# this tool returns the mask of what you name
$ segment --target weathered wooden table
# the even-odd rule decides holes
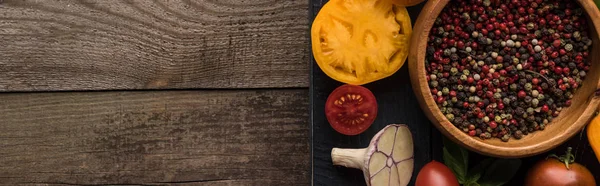
[[[324,1],[314,0],[160,0],[0,0],[0,184],[13,185],[100,185],[104,184],[123,185],[311,185],[311,159],[309,109],[309,65],[311,58],[309,40],[310,10],[317,9]],[[579,152],[585,158],[594,160],[588,146],[583,144]],[[401,87],[407,93],[410,89],[407,79]],[[542,156],[525,159],[531,162]],[[406,65],[399,73],[407,73]],[[418,136],[424,140],[430,136]],[[576,138],[574,144],[582,144]]]
[[[125,1],[109,0],[64,1],[52,0],[44,1],[0,0],[0,91],[5,92],[0,94],[0,184],[144,184],[197,183],[208,185],[308,185],[310,181],[310,170],[308,78],[309,80],[308,0],[255,0],[249,1],[229,0]]]

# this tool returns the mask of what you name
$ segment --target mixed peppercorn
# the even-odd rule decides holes
[[[427,78],[431,92],[440,109],[449,121],[469,135],[487,139],[494,137],[506,142],[512,137],[519,139],[531,132],[542,130],[557,117],[563,108],[570,106],[574,92],[581,86],[590,65],[587,59],[592,42],[589,36],[585,14],[575,1],[548,0],[457,0],[448,4],[436,20],[431,30],[428,40],[426,63]]]

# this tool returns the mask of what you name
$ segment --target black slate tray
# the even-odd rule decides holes
[[[357,169],[351,169],[332,165],[330,155],[332,147],[351,148],[363,148],[367,146],[372,136],[385,126],[389,124],[407,124],[411,129],[415,144],[415,166],[409,185],[413,185],[419,170],[427,163],[433,160],[442,162],[442,135],[430,122],[423,113],[418,104],[411,86],[408,71],[408,64],[406,64],[393,76],[365,85],[369,89],[373,92],[377,99],[379,113],[373,125],[365,132],[356,136],[345,136],[338,133],[331,128],[324,115],[324,106],[328,95],[336,88],[343,84],[326,76],[316,64],[312,56],[310,62],[310,111],[311,133],[311,173],[312,185],[327,186],[345,185],[349,186],[358,185],[366,185],[361,171]],[[522,185],[528,170],[533,164],[552,153],[563,154],[567,147],[573,147],[576,157],[576,161],[585,166],[595,175],[597,181],[600,182],[600,166],[588,142],[584,131],[579,135],[574,136],[571,140],[551,151],[535,156],[521,159],[522,165],[513,179],[505,185]],[[322,6],[328,0],[309,0],[309,19],[311,23]],[[421,4],[407,8],[414,24],[425,2]],[[469,160],[470,167],[487,157],[471,152]]]
[[[324,115],[324,107],[327,97],[334,89],[343,84],[332,79],[325,75],[315,63],[311,58],[311,79],[310,83],[311,105],[312,143],[312,173],[313,185],[324,185],[328,186],[339,185],[366,185],[361,170],[333,166],[330,155],[332,147],[351,148],[363,148],[367,146],[374,135],[385,126],[389,124],[407,124],[412,132],[415,145],[415,165],[411,185],[413,184],[419,169],[433,159],[441,162],[441,141],[439,133],[422,112],[414,95],[410,82],[407,63],[394,75],[388,78],[371,83],[364,86],[372,91],[378,101],[378,115],[372,126],[362,134],[355,136],[346,136],[338,133],[331,128]],[[311,22],[318,11],[326,1],[312,0],[310,10]],[[414,25],[414,23],[423,5],[408,8],[410,14]]]

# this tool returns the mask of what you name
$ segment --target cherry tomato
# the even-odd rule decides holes
[[[364,87],[355,85],[346,84],[335,89],[329,96],[326,102],[325,109],[326,117],[333,129],[340,133],[347,135],[356,135],[361,133],[370,127],[376,117],[378,108],[377,107],[377,103],[375,98],[371,91]]]
[[[549,158],[540,161],[533,166],[529,171],[526,178],[525,182],[525,186],[569,186],[573,185],[582,186],[596,186],[595,180],[593,176],[589,170],[583,166],[577,163],[573,163],[569,164],[569,170],[564,163],[554,158]]]
[[[443,164],[436,161],[432,161],[425,165],[419,172],[416,179],[416,186],[459,186],[458,180],[449,168]]]

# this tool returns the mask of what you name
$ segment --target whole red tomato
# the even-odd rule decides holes
[[[553,158],[549,158],[540,161],[535,164],[529,171],[526,178],[525,182],[525,186],[596,186],[596,183],[594,177],[589,170],[585,167],[577,163],[570,163],[568,169],[564,161],[568,161],[572,162],[572,159],[561,157],[561,159]],[[568,155],[570,155],[570,148],[567,152]]]
[[[459,186],[459,183],[456,177],[448,167],[443,164],[436,161],[432,161],[425,165],[420,171],[417,176],[416,181],[416,186]]]

